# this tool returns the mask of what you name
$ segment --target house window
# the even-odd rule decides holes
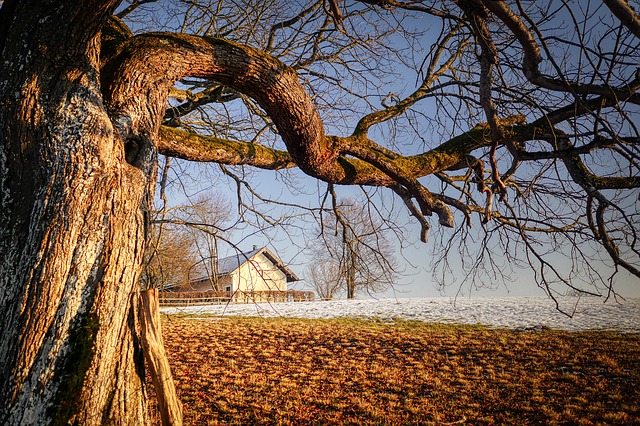
[[[232,288],[231,286],[226,286],[225,289],[226,292],[231,292]]]

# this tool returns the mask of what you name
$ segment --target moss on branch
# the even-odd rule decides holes
[[[159,133],[158,146],[159,153],[191,161],[206,162],[214,162],[229,165],[237,165],[244,164],[266,169],[275,170],[294,167],[296,166],[288,152],[274,149],[259,144],[236,141],[193,133],[178,129],[165,126],[161,126]]]

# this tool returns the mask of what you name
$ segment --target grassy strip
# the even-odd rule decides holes
[[[470,326],[441,325],[402,321],[391,323],[348,319],[324,320],[239,318],[218,319],[170,316],[163,320],[165,340],[179,395],[184,404],[185,424],[198,425],[313,425],[337,424],[364,425],[492,424],[640,424],[640,335],[609,332],[587,332],[575,333],[555,331],[517,332]]]

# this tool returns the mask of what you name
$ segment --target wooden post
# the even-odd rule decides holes
[[[163,426],[182,426],[182,406],[177,396],[167,357],[164,348],[161,332],[161,324],[159,310],[158,290],[154,288],[140,293],[141,339],[145,357],[156,393]]]

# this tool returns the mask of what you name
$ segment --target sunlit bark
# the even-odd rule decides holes
[[[132,164],[125,161],[125,148],[102,103],[98,80],[98,32],[116,2],[74,2],[55,9],[24,2],[4,2],[1,15],[0,108],[2,223],[0,242],[0,356],[0,424],[47,424],[54,422],[140,424],[146,422],[139,349],[136,343],[134,295],[148,226],[148,207],[155,177],[155,159],[153,149],[141,149]]]

